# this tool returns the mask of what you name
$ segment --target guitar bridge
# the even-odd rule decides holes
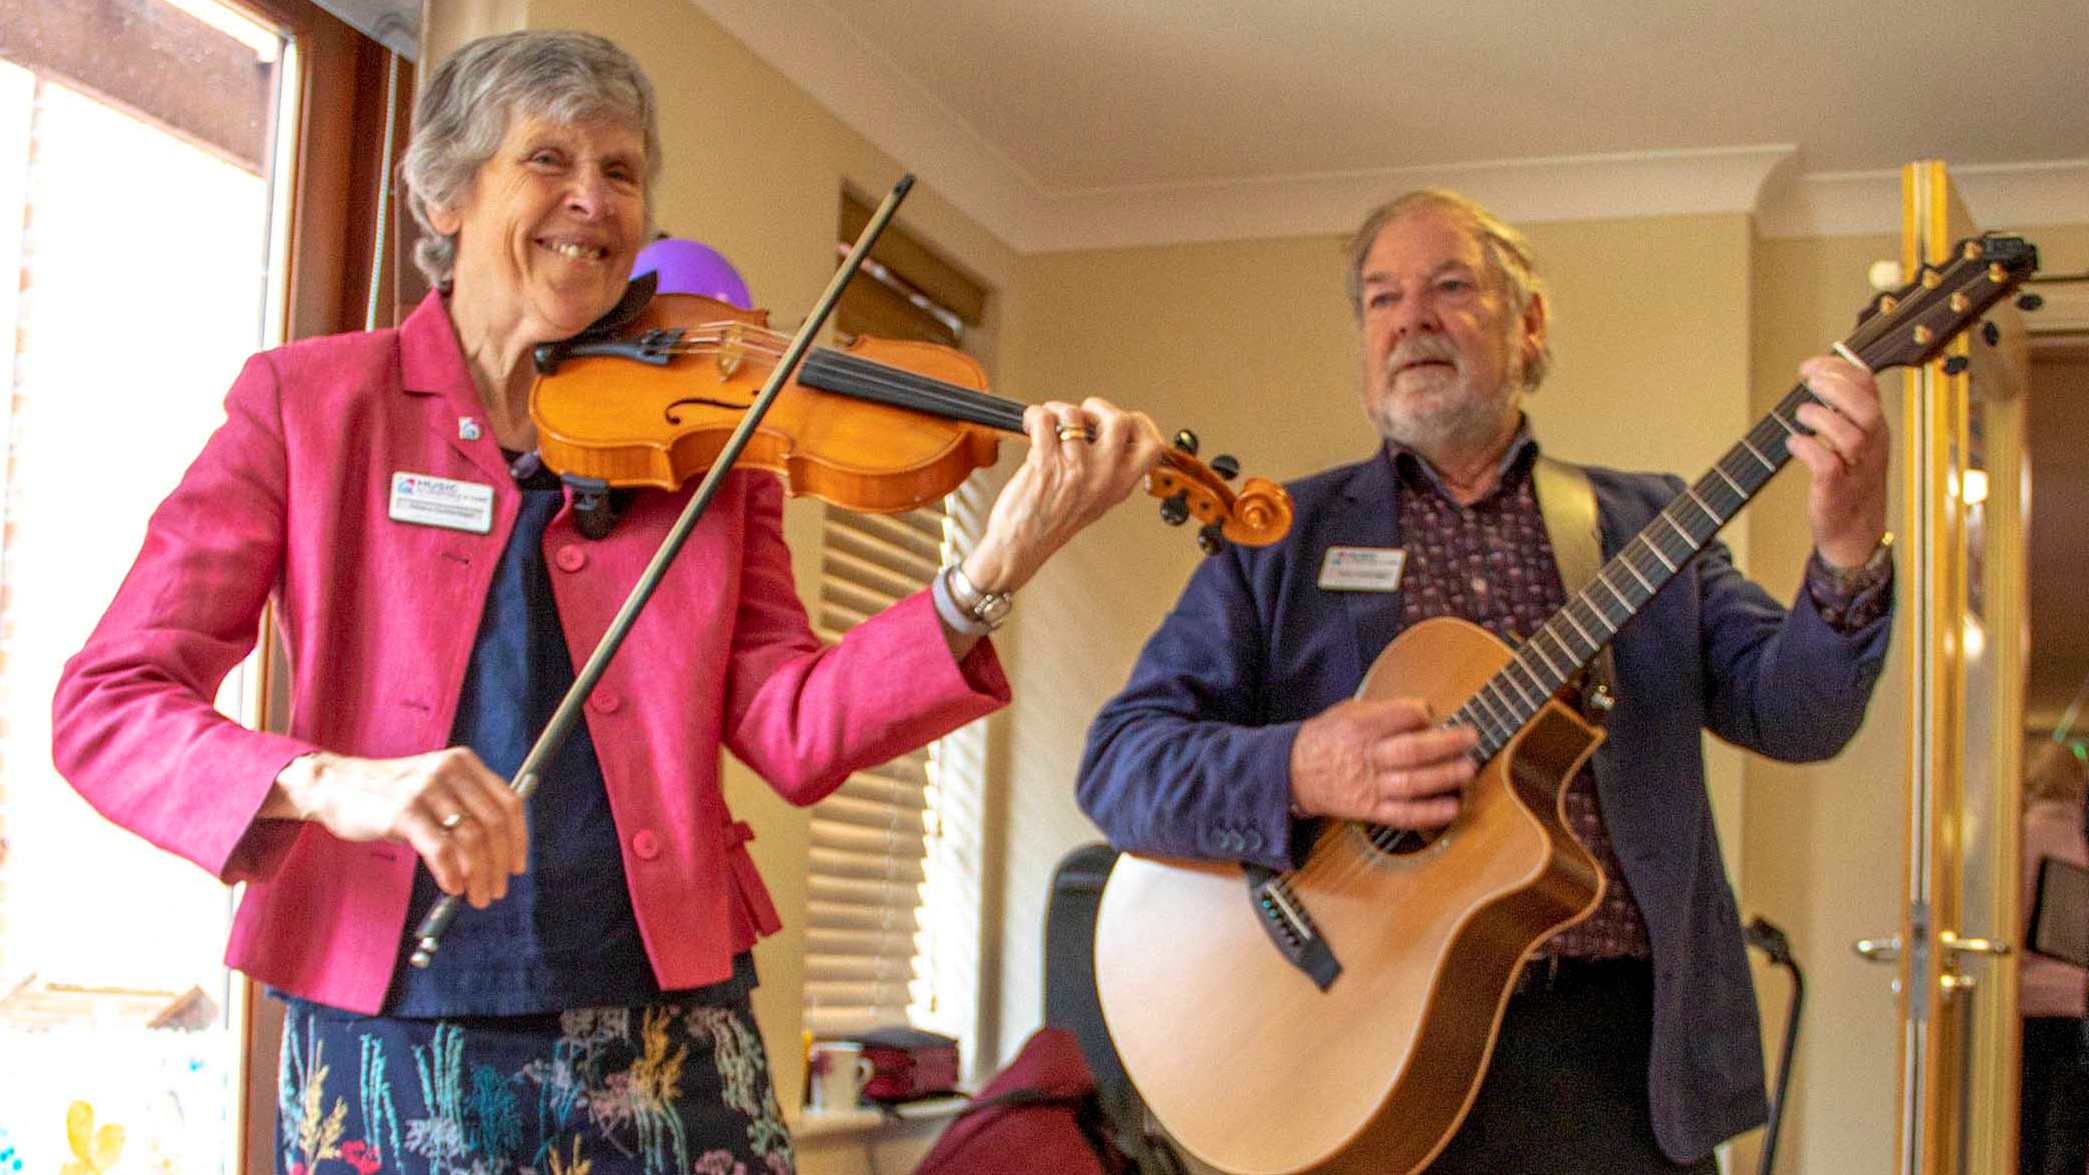
[[[1249,888],[1258,921],[1285,959],[1304,973],[1323,991],[1328,990],[1343,968],[1299,899],[1290,889],[1282,875],[1263,866],[1244,866]]]

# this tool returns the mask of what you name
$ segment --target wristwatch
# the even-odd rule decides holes
[[[1890,531],[1885,533],[1867,559],[1856,567],[1844,568],[1828,562],[1816,553],[1816,558],[1837,593],[1846,596],[1858,593],[1883,580],[1890,561],[1894,536]]]
[[[1012,608],[1012,594],[1008,592],[984,592],[971,582],[958,564],[952,564],[943,574],[942,581],[956,610],[972,623],[974,636],[995,630],[1005,622]]]

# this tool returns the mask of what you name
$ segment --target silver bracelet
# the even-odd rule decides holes
[[[975,617],[954,598],[950,583],[950,572],[956,569],[954,565],[935,576],[931,584],[932,601],[939,616],[946,625],[959,634],[974,637],[983,637],[991,631],[993,626]]]

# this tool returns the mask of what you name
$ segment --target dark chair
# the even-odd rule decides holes
[[[1118,851],[1098,842],[1073,849],[1056,865],[1046,915],[1044,937],[1044,1023],[1073,1034],[1094,1076],[1100,1100],[1114,1128],[1117,1144],[1138,1166],[1140,1171],[1157,1175],[1179,1175],[1185,1168],[1172,1146],[1158,1134],[1126,1072],[1105,1025],[1095,984],[1094,940],[1100,896]]]

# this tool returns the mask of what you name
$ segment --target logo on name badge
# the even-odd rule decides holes
[[[393,473],[388,516],[395,521],[482,534],[489,534],[493,517],[494,490],[490,485],[420,474],[399,472]]]
[[[1384,592],[1398,591],[1406,557],[1405,549],[1334,546],[1325,551],[1317,585],[1325,590]]]

